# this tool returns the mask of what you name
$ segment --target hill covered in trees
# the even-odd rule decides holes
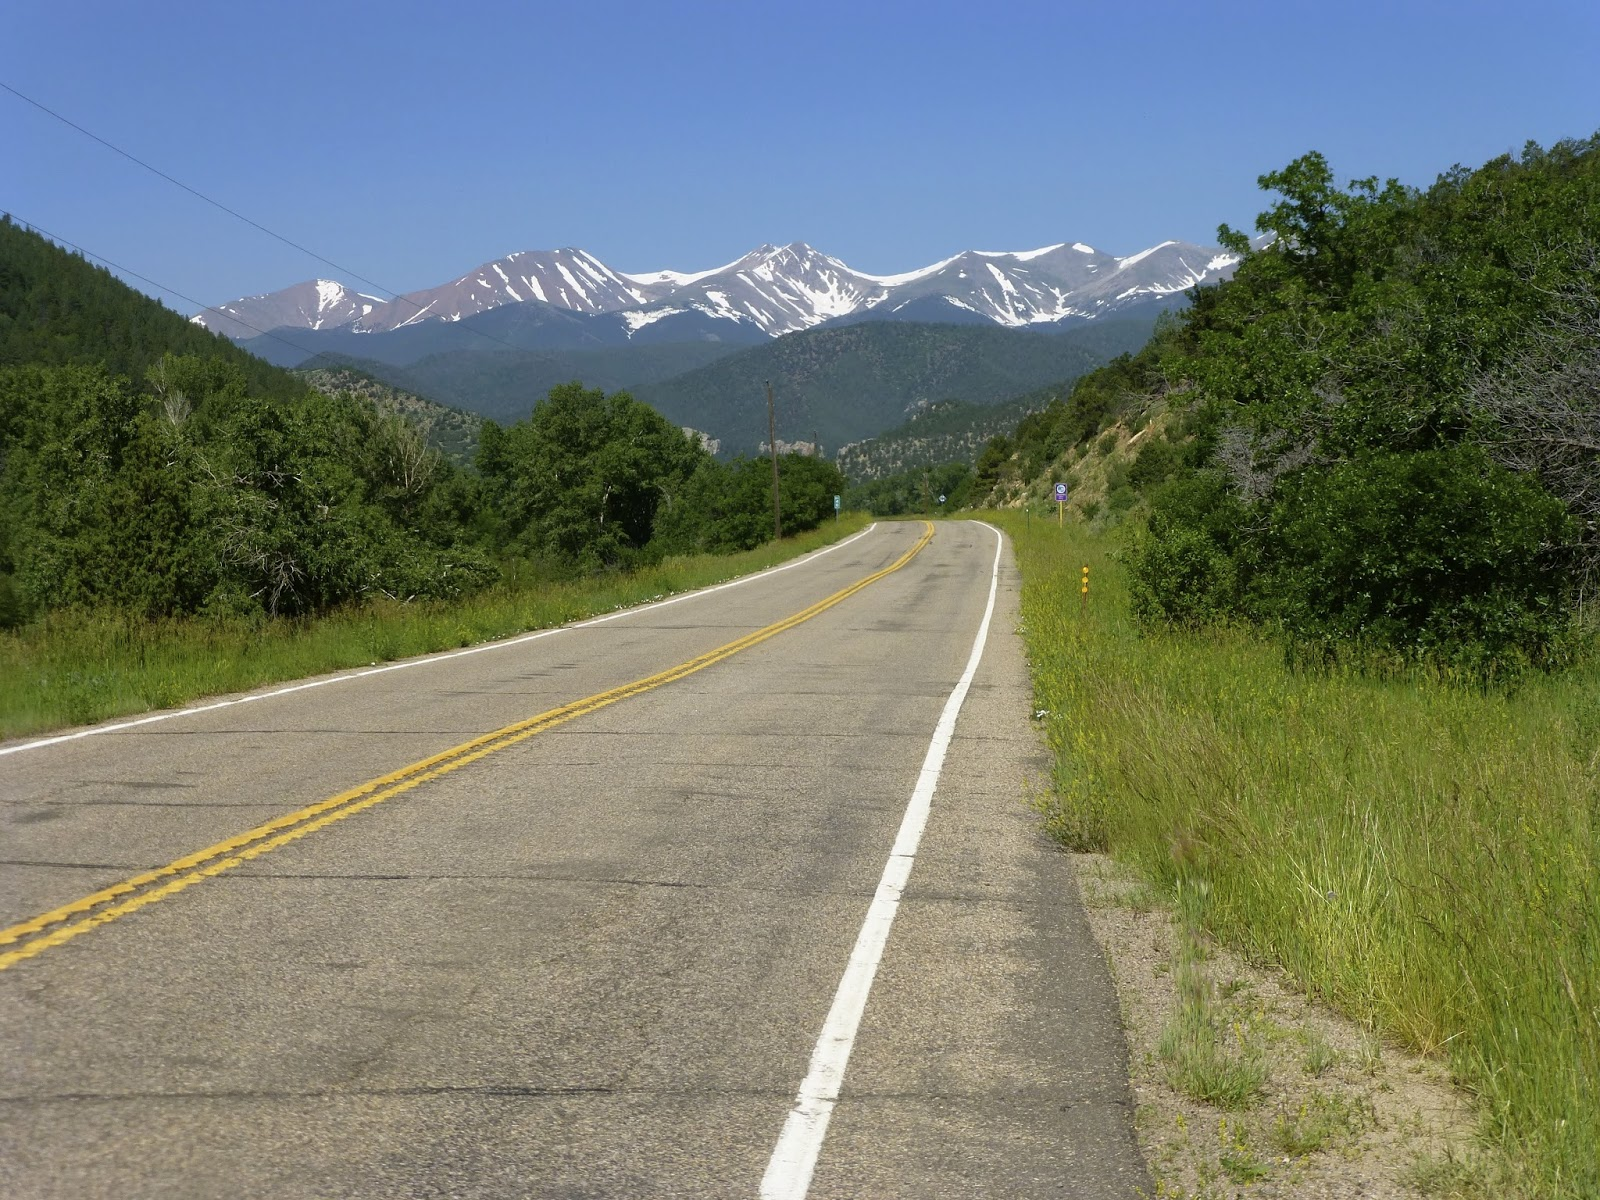
[[[1453,169],[1424,190],[1363,178],[1341,188],[1321,155],[1309,154],[1259,181],[1275,200],[1257,221],[1264,249],[1225,226],[1221,236],[1243,259],[1232,281],[1194,293],[1192,307],[1167,319],[1149,346],[1080,379],[1068,398],[1025,420],[979,460],[980,482],[1000,497],[1065,476],[1087,485],[1084,499],[1126,509],[1143,499],[1149,525],[1128,556],[1137,607],[1146,618],[1182,622],[1243,619],[1280,630],[1302,648],[1361,644],[1410,658],[1440,654],[1493,671],[1559,656],[1573,618],[1590,599],[1600,564],[1600,261],[1600,140],[1599,136]]]
[[[920,403],[948,399],[989,406],[1059,380],[1070,380],[1147,340],[1152,322],[1132,319],[1098,322],[1061,333],[1039,333],[980,326],[877,322],[812,329],[744,350],[664,382],[639,387],[635,394],[676,422],[710,432],[732,450],[751,450],[767,441],[765,381],[773,381],[777,395],[777,434],[780,442],[811,442],[815,433],[824,447],[860,440],[901,424]]]
[[[368,399],[379,411],[401,416],[419,429],[429,444],[459,464],[470,464],[476,455],[483,419],[480,415],[437,403],[423,396],[397,388],[353,366],[329,365],[294,368],[292,372],[312,388],[325,394],[349,393]]]
[[[978,405],[956,400],[940,400],[919,407],[906,422],[873,437],[840,447],[834,457],[847,478],[858,484],[904,472],[955,463],[971,466],[994,438],[1008,436],[1027,415],[1044,409],[1071,393],[1072,379],[1038,388],[994,405]]]
[[[350,357],[336,352],[323,353],[303,365],[351,368],[403,390],[500,422],[523,418],[552,387],[575,380],[603,391],[632,390],[670,379],[735,352],[737,347],[713,343],[672,343],[584,349],[525,349],[493,343],[468,347],[452,346],[400,363],[357,357],[371,339],[349,334]],[[262,338],[245,344],[250,347],[270,345],[270,339]]]
[[[222,364],[239,375],[252,395],[283,400],[300,394],[306,388],[288,372],[262,361],[121,282],[115,276],[13,222],[8,215],[0,215],[0,367],[94,365],[113,375],[141,378],[167,354],[196,356]]]
[[[375,401],[372,388],[345,375],[328,376],[332,395],[251,356],[44,239],[5,220],[0,223],[0,628],[25,623],[57,608],[108,609],[146,618],[200,614],[234,618],[308,614],[366,598],[449,597],[482,588],[510,571],[555,577],[651,561],[677,549],[740,550],[769,536],[770,503],[742,486],[756,467],[716,463],[697,441],[631,397],[565,385],[507,429],[485,422],[471,470],[442,455],[412,416],[444,419],[418,398]],[[795,532],[822,521],[820,497],[843,489],[831,463],[786,459],[785,525]]]

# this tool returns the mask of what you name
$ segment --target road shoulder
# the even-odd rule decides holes
[[[1176,1200],[1245,1197],[1321,1200],[1460,1195],[1478,1173],[1470,1102],[1451,1085],[1445,1065],[1387,1044],[1297,989],[1284,973],[1257,965],[1188,931],[1161,897],[1133,871],[1100,854],[1066,854],[1078,876],[1089,924],[1111,963],[1130,1049],[1131,1084],[1138,1104],[1138,1137],[1157,1187],[1150,1195]],[[1260,1071],[1260,1088],[1243,1104],[1207,1103],[1194,1097],[1181,1075],[1188,1052],[1173,1031],[1183,1027],[1185,1010],[1219,1032],[1220,1059]]]
[[[958,723],[922,845],[872,994],[810,1196],[1021,1196],[1134,1197],[1149,1185],[1133,1132],[1133,1107],[1115,991],[1080,904],[1069,861],[1044,834],[1026,799],[1029,782],[1048,771],[1048,756],[1029,719],[1031,687],[1018,628],[1018,575],[1008,548],[1003,556],[996,610],[985,654]]]

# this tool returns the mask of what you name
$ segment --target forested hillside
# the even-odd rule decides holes
[[[872,437],[840,447],[834,458],[851,482],[863,482],[922,467],[957,462],[971,463],[994,435],[1011,431],[1023,416],[1048,402],[1019,399],[990,406],[974,405],[954,400],[935,401],[917,410],[905,423]]]
[[[1233,281],[1200,291],[1143,352],[1081,379],[1068,400],[1025,422],[979,466],[988,483],[1062,475],[1088,481],[1095,445],[1123,457],[1098,471],[1102,495],[1124,508],[1145,496],[1149,528],[1130,555],[1136,606],[1148,618],[1190,622],[1242,618],[1281,630],[1302,646],[1366,645],[1407,656],[1439,654],[1498,670],[1559,655],[1573,617],[1592,594],[1600,555],[1600,239],[1600,140],[1590,138],[1451,171],[1426,190],[1366,179],[1339,188],[1324,158],[1313,153],[1260,180],[1276,201],[1256,222],[1270,244],[1252,252],[1244,234],[1223,228],[1225,244],[1245,256]]]
[[[7,221],[0,223],[0,627],[21,625],[58,609],[109,610],[135,617],[304,615],[369,598],[450,597],[479,589],[511,573],[549,578],[652,561],[677,548],[720,551],[750,547],[771,534],[769,501],[735,487],[751,467],[718,464],[692,438],[629,396],[563,386],[507,430],[485,423],[474,471],[457,465],[434,448],[401,404],[385,409],[348,389],[329,395],[205,332],[96,267]],[[792,533],[816,525],[824,514],[816,495],[842,490],[843,480],[829,463],[790,460],[785,522]],[[744,497],[755,517],[744,521],[730,497]]]
[[[640,387],[636,394],[673,420],[713,433],[731,450],[752,450],[767,440],[764,382],[773,380],[777,394],[777,433],[780,441],[810,441],[815,432],[825,447],[860,440],[902,423],[919,403],[953,398],[976,404],[993,404],[1058,380],[1071,380],[1121,352],[1137,348],[1148,338],[1151,322],[1110,320],[1059,333],[1034,333],[989,327],[879,322],[816,329],[788,335],[664,382]]]
[[[77,255],[70,254],[0,214],[0,368],[27,364],[43,367],[94,365],[111,374],[139,379],[166,354],[197,356],[224,364],[238,374],[251,394],[267,398],[291,398],[305,391],[304,385],[283,369],[276,368],[197,326]]]
[[[367,399],[382,412],[402,416],[420,430],[430,445],[460,464],[472,463],[476,453],[483,418],[477,414],[460,410],[395,387],[353,366],[330,365],[294,368],[294,374],[315,390],[328,394],[347,392]]]
[[[711,343],[668,343],[582,349],[518,349],[495,343],[437,351],[400,364],[358,357],[364,349],[374,348],[370,337],[347,335],[351,344],[348,355],[330,351],[306,362],[304,366],[346,366],[396,387],[478,415],[502,421],[521,419],[553,386],[574,381],[605,391],[631,390],[678,376],[735,352],[736,347]],[[253,348],[269,339],[257,339],[247,344]]]

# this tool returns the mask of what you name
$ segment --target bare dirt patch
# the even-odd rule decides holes
[[[1452,1085],[1442,1064],[1384,1044],[1354,1023],[1298,992],[1284,973],[1254,966],[1198,935],[1135,874],[1101,854],[1072,854],[1088,917],[1112,969],[1126,1028],[1139,1137],[1160,1200],[1218,1200],[1225,1197],[1294,1197],[1303,1200],[1476,1195],[1481,1189],[1471,1103]]]

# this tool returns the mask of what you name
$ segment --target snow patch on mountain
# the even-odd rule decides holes
[[[1012,257],[1019,261],[1029,261],[1063,248],[1064,242],[1053,245],[1029,251],[1012,253]]]
[[[1169,240],[1135,254],[1117,260],[1119,268],[1125,268],[1135,265],[1168,246],[1174,245],[1178,243]]]
[[[893,288],[925,278],[935,274],[956,261],[961,255],[956,255],[929,266],[905,273],[893,275],[863,275],[862,277],[887,288]]]
[[[667,317],[680,315],[688,311],[684,308],[665,306],[650,309],[626,310],[619,314],[628,327],[630,336],[639,330]]]

